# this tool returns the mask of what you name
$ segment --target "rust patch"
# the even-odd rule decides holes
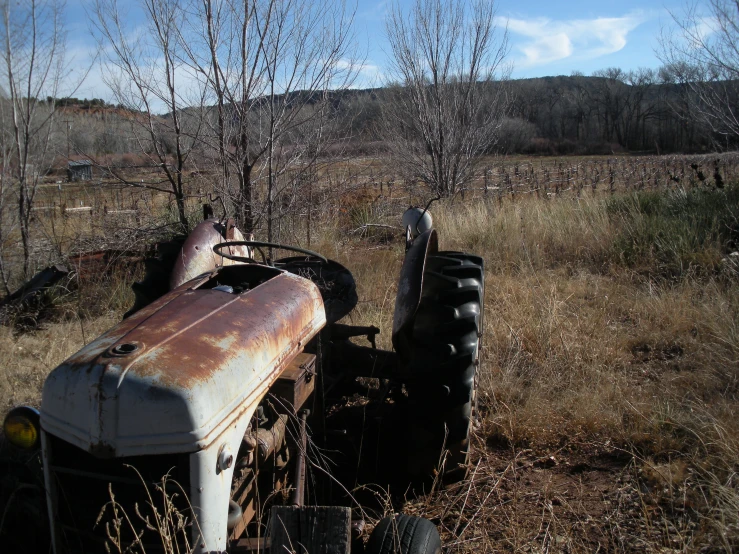
[[[295,348],[304,346],[306,328],[314,318],[316,309],[322,309],[319,295],[313,284],[306,280],[280,275],[244,294],[235,295],[213,290],[189,290],[181,293],[119,339],[119,343],[150,345],[131,354],[124,372],[133,371],[139,376],[156,376],[161,385],[188,389],[200,382],[213,378],[218,371],[233,359],[246,356],[263,359],[265,363],[276,362],[279,367],[283,364],[282,355],[294,349],[285,346],[294,343]],[[305,302],[306,298],[312,298],[311,302]],[[109,351],[117,345],[111,345]]]
[[[82,406],[59,397],[48,398],[46,418],[51,423],[66,421],[68,408],[75,412],[69,416],[83,423],[79,433],[72,437],[81,448],[93,449],[101,455],[136,455],[152,446],[163,448],[162,438],[170,451],[197,451],[227,431],[240,414],[251,411],[288,364],[325,324],[325,312],[319,290],[312,282],[285,272],[249,264],[222,270],[245,278],[250,288],[238,294],[210,287],[214,278],[193,281],[172,292],[120,324],[70,358],[49,376],[62,380],[72,393],[90,394]],[[59,424],[62,435],[67,430]]]
[[[171,293],[161,298],[132,315],[107,331],[102,335],[65,360],[61,365],[81,369],[87,368],[90,371],[95,365],[94,360],[122,339],[126,334],[130,332],[165,305],[172,301],[184,291]]]

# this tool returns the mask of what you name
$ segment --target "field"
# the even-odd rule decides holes
[[[733,551],[737,546],[737,373],[737,264],[723,253],[727,245],[736,245],[737,199],[733,188],[728,191],[696,191],[689,193],[620,195],[609,199],[563,199],[545,202],[534,197],[501,207],[496,202],[463,204],[436,211],[436,222],[445,248],[477,251],[485,256],[487,268],[484,350],[481,378],[481,420],[475,436],[476,455],[468,482],[407,503],[404,507],[440,521],[449,552],[636,552]],[[363,270],[351,254],[360,283],[370,282],[362,297],[374,300],[364,316],[387,327],[391,312],[390,302],[397,268],[397,253],[376,251]],[[723,215],[714,202],[729,201]]]
[[[733,153],[691,156],[488,157],[482,160],[471,183],[457,195],[457,199],[479,198],[494,200],[500,205],[531,196],[546,199],[611,195],[627,191],[686,189],[719,180],[728,182],[739,178],[739,155]],[[53,263],[67,262],[67,255],[107,249],[122,250],[141,250],[150,242],[170,232],[177,219],[173,196],[159,191],[121,183],[97,169],[92,181],[65,183],[61,175],[46,176],[34,202],[32,228],[32,263],[41,268]],[[430,193],[419,184],[399,177],[379,158],[328,159],[298,191],[287,187],[276,201],[289,206],[288,212],[277,211],[275,234],[278,239],[293,244],[309,245],[312,239],[307,227],[316,227],[313,235],[319,234],[324,222],[339,220],[342,231],[352,231],[364,223],[377,223],[378,216],[395,215],[409,205],[425,204]],[[214,190],[212,176],[206,172],[192,172],[186,179],[187,209],[192,220],[198,220],[204,203],[212,204],[217,216],[221,214],[220,191]],[[2,251],[8,267],[21,266],[22,256],[18,231],[11,218],[4,222]],[[160,177],[153,167],[133,165],[117,168],[118,174],[130,183],[157,183]],[[17,272],[10,277],[13,285],[20,285]],[[257,190],[258,201],[264,201],[265,190]],[[3,218],[15,213],[7,208]]]
[[[467,480],[449,488],[439,486],[421,496],[406,496],[405,491],[388,491],[389,508],[429,517],[439,526],[446,552],[732,552],[739,548],[739,287],[739,183],[735,158],[721,158],[720,166],[705,158],[697,170],[692,159],[648,159],[631,167],[624,160],[589,159],[562,161],[510,160],[482,173],[473,191],[431,207],[442,248],[472,251],[486,258],[485,321],[479,391],[479,420],[474,430],[471,466]],[[399,227],[399,214],[415,193],[393,183],[388,197],[387,179],[370,165],[362,171],[363,182],[346,193],[346,202],[317,209],[311,247],[349,267],[358,283],[360,301],[351,322],[382,327],[380,346],[388,348],[397,278],[404,245],[387,227]],[[119,268],[102,280],[81,283],[78,290],[62,298],[41,329],[23,333],[10,326],[0,327],[0,348],[4,377],[0,382],[0,408],[22,403],[37,404],[44,376],[59,362],[118,320],[133,297],[127,289],[139,270]],[[283,227],[285,242],[305,241],[301,217]]]

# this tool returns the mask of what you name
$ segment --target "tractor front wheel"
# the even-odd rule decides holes
[[[382,519],[375,528],[372,533],[365,549],[365,554],[441,554],[441,540],[436,526],[430,521],[423,518],[399,514],[399,515]]]

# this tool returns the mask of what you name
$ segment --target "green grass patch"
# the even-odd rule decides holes
[[[619,231],[614,241],[615,253],[626,266],[658,276],[669,278],[681,278],[687,275],[715,274],[721,269],[723,256],[736,250],[739,243],[739,183],[722,189],[699,189],[665,192],[642,192],[610,199],[606,203],[607,212],[617,225]]]

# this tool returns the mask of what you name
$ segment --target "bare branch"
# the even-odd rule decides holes
[[[493,3],[480,0],[455,0],[450,3],[439,0],[416,0],[410,12],[406,14],[396,3],[385,23],[392,54],[388,99],[384,107],[383,133],[391,149],[394,164],[405,172],[406,178],[426,184],[436,194],[450,198],[470,180],[478,157],[492,148],[498,137],[498,130],[508,105],[504,87],[496,79],[507,78],[508,72],[502,65],[508,50],[507,30],[499,32],[494,23],[495,11]]]
[[[703,5],[691,5],[681,14],[672,12],[673,27],[662,31],[658,55],[666,66],[665,71],[673,81],[686,87],[690,93],[686,98],[691,107],[690,112],[696,120],[710,128],[712,132],[728,141],[739,137],[739,3],[735,0],[709,0],[707,7],[708,13],[702,11]]]

